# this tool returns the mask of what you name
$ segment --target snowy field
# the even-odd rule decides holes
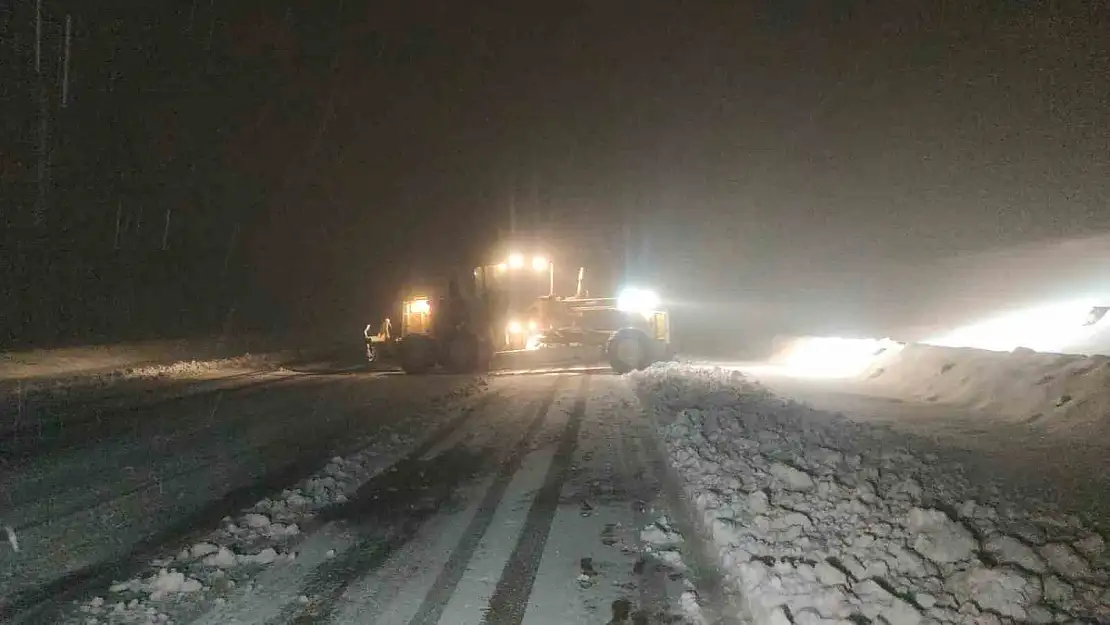
[[[732,588],[741,596],[744,615],[755,623],[887,622],[891,623],[1110,622],[1110,554],[1098,526],[1098,508],[1077,516],[1027,494],[1004,473],[992,481],[967,464],[970,456],[948,439],[908,433],[887,421],[856,415],[854,420],[779,397],[739,372],[681,365],[651,368],[632,379],[664,442],[667,456]]]
[[[6,351],[0,352],[0,382],[20,380],[30,383],[38,380],[75,378],[146,369],[181,362],[212,361],[249,354],[267,354],[288,350],[289,342],[250,336],[227,339],[195,339],[163,340],[45,349]]]
[[[113,388],[131,391],[138,389],[143,382],[218,376],[222,373],[276,368],[283,363],[319,356],[324,351],[336,351],[337,341],[314,341],[307,339],[279,339],[246,336],[227,339],[199,339],[165,340],[47,349],[0,352],[0,394],[10,398],[57,397]],[[357,357],[357,345],[350,351]]]

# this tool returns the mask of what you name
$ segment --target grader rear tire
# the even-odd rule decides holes
[[[638,370],[646,368],[655,362],[653,341],[644,331],[634,328],[625,328],[615,332],[608,342],[606,351],[612,370],[619,374],[624,374],[634,370]]]
[[[443,358],[445,367],[453,373],[474,373],[478,371],[481,360],[481,347],[478,337],[470,333],[461,333],[451,338],[445,346]]]
[[[413,335],[402,340],[399,345],[401,366],[406,374],[415,375],[427,373],[435,364],[435,343],[433,339],[423,336]]]

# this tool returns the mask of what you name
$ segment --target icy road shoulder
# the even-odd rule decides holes
[[[873,426],[848,421],[781,399],[739,374],[678,366],[657,367],[633,376],[633,382],[660,435],[668,458],[730,582],[743,597],[744,617],[756,623],[886,622],[911,625],[917,623],[1110,622],[1110,558],[1103,537],[1074,518],[1041,513],[1035,501],[998,501],[997,489],[967,481],[961,466],[934,453],[919,451],[914,438],[878,432]]]

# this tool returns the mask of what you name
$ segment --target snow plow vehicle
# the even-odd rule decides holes
[[[537,255],[528,266],[521,255],[513,254],[504,262],[476,267],[470,279],[450,278],[445,294],[432,287],[410,287],[403,293],[400,332],[387,351],[407,374],[427,373],[437,367],[457,373],[481,372],[493,369],[531,369],[572,364],[597,364],[605,362],[620,374],[673,357],[668,313],[660,307],[659,297],[650,290],[629,288],[616,297],[588,297],[583,290],[584,269],[579,269],[576,295],[562,298],[554,293],[554,265]],[[542,277],[544,294],[538,294],[535,277]],[[530,268],[531,276],[519,279]]]

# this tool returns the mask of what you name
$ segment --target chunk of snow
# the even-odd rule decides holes
[[[1010,567],[989,568],[985,567],[977,567],[972,569],[956,573],[951,580],[952,586],[958,597],[972,600],[981,608],[994,611],[1002,615],[1020,619],[1026,617],[1028,608],[1040,601],[1042,597],[1041,584],[1039,579],[1028,577],[1018,570]]]
[[[985,551],[991,554],[1001,564],[1013,564],[1038,573],[1046,570],[1045,563],[1032,548],[1013,537],[1006,535],[998,535],[988,540],[984,545]]]
[[[859,611],[869,619],[875,620],[881,617],[892,624],[897,623],[908,625],[914,625],[920,621],[920,613],[912,606],[900,598],[892,594],[881,585],[873,580],[868,579],[853,585],[852,591],[859,601]]]
[[[277,559],[278,555],[276,551],[272,548],[266,548],[258,553],[251,555],[240,555],[238,559],[242,563],[267,565],[272,563]]]
[[[794,467],[778,462],[771,464],[770,470],[771,474],[783,483],[788,490],[799,491],[806,491],[811,490],[814,486],[814,481],[810,475]]]
[[[650,545],[657,547],[669,547],[682,543],[682,536],[676,532],[657,523],[646,526],[641,532],[641,540]]]
[[[826,562],[819,562],[815,567],[815,571],[819,581],[822,585],[827,586],[844,585],[847,581],[845,574],[839,569]]]
[[[1079,540],[1074,543],[1075,548],[1089,558],[1097,558],[1103,551],[1105,547],[1105,542],[1102,536],[1098,534],[1093,534],[1083,539]]]
[[[219,547],[217,553],[210,555],[203,560],[204,565],[217,567],[221,569],[225,569],[235,567],[238,562],[237,555],[225,547]]]
[[[1064,577],[1072,579],[1084,578],[1090,575],[1090,566],[1070,545],[1063,543],[1050,543],[1041,547],[1039,551],[1041,555],[1052,569]]]
[[[1044,596],[1048,601],[1058,604],[1066,604],[1073,600],[1075,592],[1073,587],[1067,582],[1054,575],[1050,575],[1043,578]]]
[[[250,527],[256,529],[264,528],[270,525],[270,518],[263,514],[251,513],[244,516],[244,522]]]
[[[136,592],[142,589],[143,585],[143,581],[139,579],[133,579],[127,581],[114,583],[110,586],[109,591],[115,593],[132,592]]]
[[[775,607],[768,616],[767,621],[768,625],[792,625],[790,618],[786,614],[782,607]]]
[[[158,600],[170,594],[185,594],[197,592],[202,589],[202,584],[198,581],[189,577],[179,571],[162,569],[146,583],[146,589],[150,594],[151,600]]]
[[[978,544],[966,527],[950,519],[942,510],[915,508],[911,509],[906,519],[906,527],[917,535],[912,544],[913,549],[925,557],[937,563],[952,563],[969,558]]]
[[[192,558],[197,559],[218,552],[220,548],[216,545],[211,543],[201,542],[192,546],[190,550],[190,554]]]

